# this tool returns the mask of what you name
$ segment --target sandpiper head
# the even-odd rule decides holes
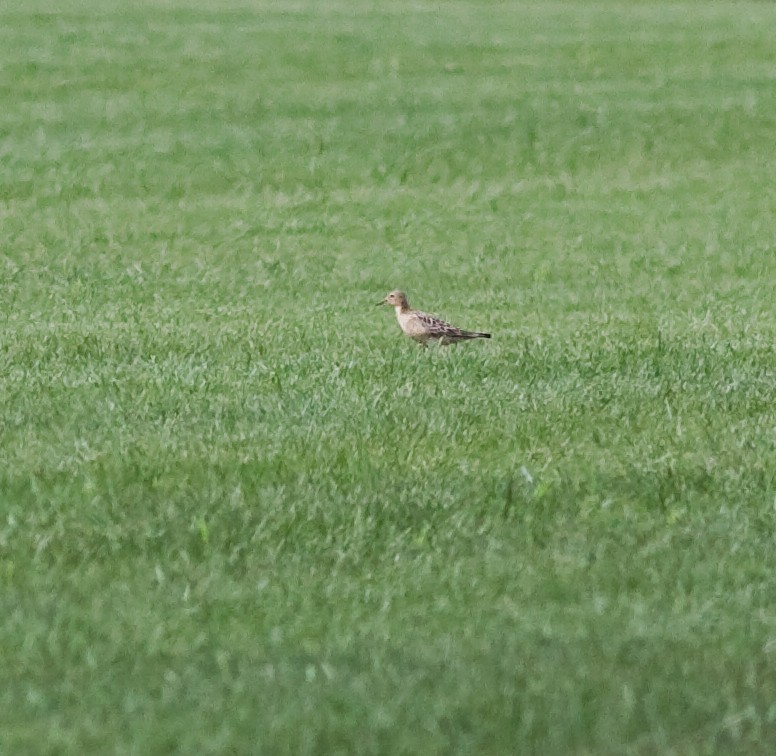
[[[408,308],[408,301],[405,293],[399,290],[393,290],[378,304],[387,304],[391,306],[404,308]]]

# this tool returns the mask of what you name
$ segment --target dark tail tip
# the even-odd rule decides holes
[[[477,334],[478,337],[490,339],[491,338],[491,334],[482,332]]]

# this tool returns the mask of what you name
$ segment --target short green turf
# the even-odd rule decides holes
[[[516,2],[397,0],[254,1],[9,0],[0,6],[0,748],[2,754],[771,754],[776,748],[776,5],[768,2]],[[493,340],[423,351],[401,334],[391,311],[373,305],[397,286],[417,305],[466,328],[491,331]]]

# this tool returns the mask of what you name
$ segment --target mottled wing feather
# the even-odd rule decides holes
[[[439,339],[443,338],[458,339],[466,338],[467,334],[463,331],[440,319],[427,313],[417,312],[416,315],[423,325],[425,330],[428,335],[428,338]]]
[[[415,309],[406,313],[397,313],[402,330],[409,336],[420,343],[425,344],[429,341],[434,341],[444,344],[450,344],[458,341],[476,338],[490,338],[488,334],[466,331],[458,328],[430,314]]]

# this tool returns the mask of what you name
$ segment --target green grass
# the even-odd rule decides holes
[[[776,197],[775,5],[762,2],[493,3],[480,1],[156,2],[10,0],[0,10],[0,702],[0,752],[12,754],[772,753],[776,747]],[[372,306],[394,287],[406,288],[414,304],[493,335],[492,341],[424,352],[400,335],[393,314]]]

